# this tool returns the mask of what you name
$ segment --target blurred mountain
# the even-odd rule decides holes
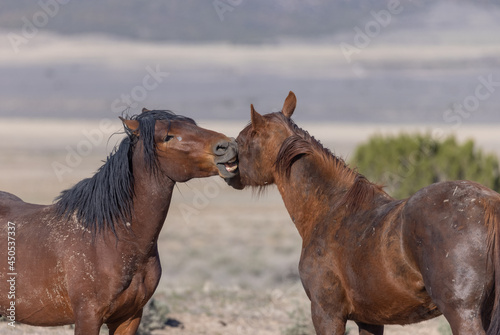
[[[499,6],[500,1],[446,1],[418,0],[385,1],[379,0],[345,0],[341,1],[321,0],[211,0],[207,1],[191,0],[109,0],[105,1],[99,0],[72,1],[64,0],[18,0],[14,1],[0,0],[0,28],[7,30],[19,30],[26,20],[33,22],[37,19],[43,24],[43,15],[36,16],[39,11],[48,12],[51,17],[43,29],[64,35],[83,34],[106,34],[124,38],[156,41],[199,42],[229,41],[235,43],[256,43],[271,42],[283,37],[306,38],[332,35],[345,31],[350,31],[355,25],[364,25],[371,16],[371,12],[386,9],[390,3],[395,3],[404,9],[397,18],[407,26],[425,28],[426,24],[433,24],[432,18],[426,17],[433,7],[447,3],[453,6],[446,6],[446,16],[452,18],[455,13],[450,12],[450,7],[461,8],[457,4],[471,4],[486,11],[490,8]],[[470,9],[466,7],[461,16],[466,16]],[[455,19],[453,24],[459,25]]]
[[[247,119],[249,103],[264,109],[263,113],[277,110],[289,90],[294,90],[307,112],[301,115],[310,120],[335,120],[351,122],[444,122],[454,124],[500,122],[500,1],[462,0],[273,0],[105,0],[18,0],[14,1],[0,0],[0,56],[0,117],[116,118],[117,113],[130,107],[132,113],[143,108],[167,108],[196,118],[211,119]],[[163,73],[159,81],[153,82],[152,69]],[[30,32],[30,25],[38,27],[37,33]],[[387,16],[392,7],[398,12]]]

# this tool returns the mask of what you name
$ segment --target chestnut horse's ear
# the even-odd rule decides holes
[[[127,130],[136,135],[140,134],[139,133],[139,122],[136,120],[128,120],[121,117],[119,117],[123,123],[125,128],[127,128]]]
[[[285,100],[282,110],[282,113],[288,118],[290,118],[292,115],[295,109],[296,105],[296,98],[295,94],[291,91],[290,90],[289,94]]]
[[[254,108],[253,104],[251,104],[251,123],[253,128],[256,129],[261,127],[264,123],[264,119]]]

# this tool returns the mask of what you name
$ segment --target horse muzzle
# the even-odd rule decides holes
[[[215,159],[214,160],[220,176],[225,179],[235,177],[238,173],[238,148],[235,139],[231,137],[230,141],[221,141],[216,144],[213,151],[215,155]]]

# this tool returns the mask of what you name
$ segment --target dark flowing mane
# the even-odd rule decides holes
[[[281,113],[274,113],[275,117],[283,122],[292,130],[294,134],[286,139],[281,146],[275,163],[275,167],[279,173],[289,177],[293,163],[304,155],[319,155],[337,179],[344,181],[351,186],[338,204],[336,208],[343,208],[349,212],[353,212],[359,209],[365,202],[370,202],[376,194],[381,192],[385,194],[381,186],[372,183],[354,169],[351,169],[342,158],[336,156],[328,149],[306,131],[298,127],[291,119],[286,117]]]
[[[159,168],[154,137],[156,120],[182,120],[195,124],[194,120],[183,116],[177,115],[170,111],[164,110],[145,111],[130,118],[139,122],[139,137],[126,128],[126,136],[108,157],[106,161],[91,178],[84,179],[71,188],[62,192],[56,199],[56,210],[57,214],[64,217],[68,220],[73,218],[85,228],[92,232],[93,236],[97,233],[110,228],[116,236],[115,226],[120,223],[124,225],[131,220],[133,210],[134,182],[132,164],[132,154],[138,142],[143,141],[143,154],[148,172],[154,175],[161,173]]]

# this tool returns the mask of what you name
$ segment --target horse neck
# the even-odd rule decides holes
[[[156,176],[134,166],[134,191],[131,229],[132,233],[131,237],[139,247],[148,250],[156,244],[159,235],[165,221],[170,204],[175,182],[166,176],[160,174]]]
[[[305,155],[293,163],[288,177],[281,174],[275,175],[275,180],[289,214],[304,242],[308,240],[315,224],[327,219],[327,216],[338,204],[354,183],[355,175],[354,171],[339,171],[339,169],[325,164],[325,158],[318,155]]]

